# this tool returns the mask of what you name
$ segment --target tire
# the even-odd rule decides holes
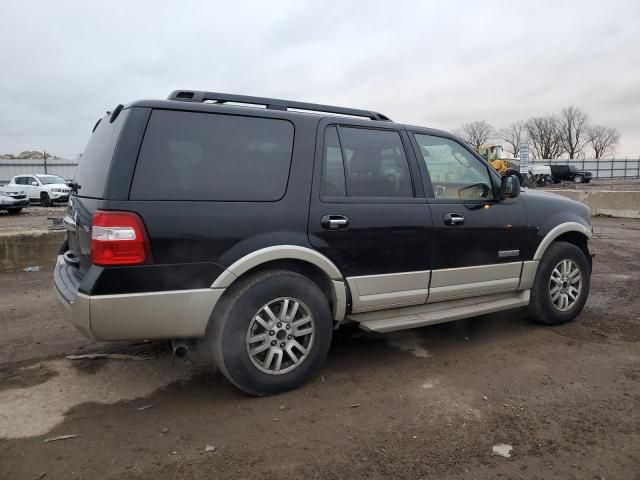
[[[545,187],[547,184],[547,180],[546,176],[540,176],[537,182],[537,185],[541,187]]]
[[[534,321],[547,325],[560,325],[574,320],[584,307],[589,293],[591,268],[586,256],[580,248],[570,243],[558,241],[551,244],[545,253],[540,263],[531,292],[529,308],[529,313]],[[562,273],[562,264],[566,261],[570,262],[569,265],[578,269],[580,274],[580,283],[571,283],[570,279],[561,284],[552,279],[552,274],[557,277],[554,271],[558,267],[558,272]],[[578,291],[573,301],[570,295],[566,295],[567,305],[562,305],[562,299],[558,298],[554,304],[551,291],[560,285],[560,292],[564,288],[570,287]],[[567,277],[573,277],[574,273],[570,273]],[[559,293],[559,297],[566,296]]]
[[[205,341],[209,346],[218,366],[227,379],[244,392],[256,396],[278,394],[301,386],[319,371],[327,355],[331,342],[333,326],[332,317],[327,299],[315,283],[305,276],[285,270],[274,270],[255,274],[231,287],[215,309],[208,325]],[[298,340],[307,349],[305,354],[286,343]],[[299,305],[291,321],[282,316],[283,310],[290,315],[294,308],[293,300],[299,301]],[[305,336],[294,336],[296,327],[299,333],[310,328],[314,332]],[[256,338],[265,334],[265,342],[250,343],[249,338]],[[304,319],[305,315],[312,320],[298,328],[295,324]],[[263,308],[268,305],[275,317],[274,322]],[[249,349],[258,350],[264,348],[259,354],[251,355]],[[280,351],[280,370],[275,373],[278,366],[277,351]],[[298,357],[299,363],[294,363],[289,351]],[[268,359],[272,349],[274,353],[270,364]],[[257,317],[271,321],[259,323]],[[289,300],[290,308],[285,307],[284,300]]]
[[[49,193],[43,192],[40,197],[41,203],[41,205],[45,207],[49,207],[53,205],[53,201],[50,198],[48,194]]]
[[[584,181],[584,177],[581,175],[575,175],[573,178],[574,182],[577,183],[583,183]]]
[[[9,215],[13,215],[18,214],[22,211],[22,208],[10,208],[12,209],[7,209]]]
[[[505,176],[513,175],[517,177],[519,181],[521,186],[524,186],[524,180],[523,175],[519,172],[515,170],[510,170],[512,169],[505,171]]]

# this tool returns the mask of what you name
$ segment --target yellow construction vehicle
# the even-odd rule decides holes
[[[522,185],[524,179],[518,170],[511,168],[509,160],[503,158],[503,150],[501,145],[486,144],[479,146],[478,153],[489,162],[491,166],[503,176],[508,175],[514,175],[518,177]]]

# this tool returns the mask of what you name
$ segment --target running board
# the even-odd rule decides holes
[[[359,323],[361,328],[365,330],[382,333],[431,325],[510,309],[528,305],[530,297],[530,290],[495,294],[478,297],[447,301],[371,312],[347,315],[348,319]]]

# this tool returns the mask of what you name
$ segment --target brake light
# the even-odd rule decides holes
[[[147,263],[150,259],[150,252],[148,239],[145,228],[140,217],[136,214],[131,212],[107,211],[97,211],[93,214],[91,241],[92,262],[96,265],[104,266],[119,265],[133,265]]]

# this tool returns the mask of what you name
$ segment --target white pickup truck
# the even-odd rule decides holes
[[[51,206],[56,202],[64,202],[68,201],[71,189],[63,178],[55,175],[37,174],[24,174],[13,177],[8,187],[18,188],[25,192],[30,201],[38,201],[44,206]]]

